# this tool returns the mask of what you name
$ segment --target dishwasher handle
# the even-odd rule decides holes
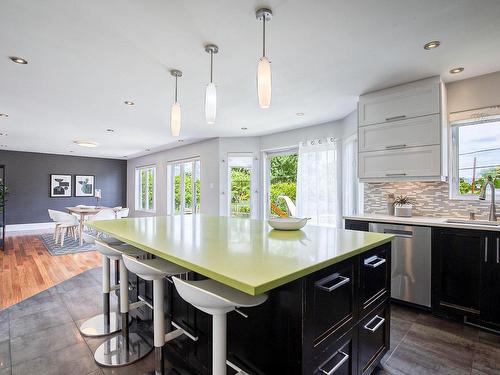
[[[405,230],[391,229],[385,228],[384,230],[383,228],[383,233],[388,234],[394,234],[396,237],[411,238],[413,237],[413,232],[411,231]]]

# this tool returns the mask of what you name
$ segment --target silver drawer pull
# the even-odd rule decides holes
[[[375,268],[385,263],[386,263],[386,259],[377,256],[373,256],[364,260],[364,264],[366,267]]]
[[[385,146],[386,149],[396,149],[405,148],[408,146],[405,144],[402,144],[398,145],[393,145]]]
[[[402,230],[394,229],[385,229],[383,230],[384,234],[393,234],[397,237],[412,238],[413,236],[413,232],[411,231]]]
[[[315,286],[320,289],[329,292],[331,292],[341,286],[350,282],[350,278],[342,276],[338,274],[334,274],[327,277],[316,282]],[[339,280],[338,282],[330,286],[326,285],[337,279]]]
[[[406,176],[406,173],[386,173],[386,176],[389,177],[404,176]]]
[[[498,237],[497,236],[496,245],[497,243],[496,250],[496,258],[497,264],[500,264],[500,238]]]
[[[488,260],[488,239],[486,236],[485,241],[485,258],[484,262],[486,263]]]
[[[370,320],[363,328],[373,333],[385,322],[385,318],[383,318],[377,315],[375,315],[375,317]],[[370,325],[376,321],[376,320],[380,320],[371,328],[370,329]]]
[[[319,371],[323,374],[327,375],[331,375],[335,373],[349,358],[348,354],[340,350],[336,353],[318,368]],[[325,370],[324,367],[329,361],[337,355],[338,354],[342,355],[342,359],[329,370]]]
[[[387,121],[391,121],[400,120],[406,118],[406,115],[401,115],[397,116],[391,117],[384,119]]]

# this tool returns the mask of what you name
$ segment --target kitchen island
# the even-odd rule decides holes
[[[88,226],[135,246],[157,257],[173,262],[190,270],[190,277],[196,279],[208,277],[251,295],[267,293],[270,299],[262,305],[242,311],[246,317],[233,311],[228,317],[228,358],[249,373],[256,374],[335,374],[362,374],[371,372],[389,347],[390,245],[391,235],[353,231],[323,227],[307,226],[300,231],[284,232],[272,230],[265,221],[200,215],[156,217],[89,222]],[[185,303],[178,295],[170,283],[166,283],[168,303],[167,320],[175,323],[199,338],[196,342],[182,338],[168,344],[168,351],[185,370],[195,373],[208,374],[210,369],[211,333],[210,316]],[[151,284],[132,275],[129,280],[132,291],[130,298],[135,301],[138,295],[151,299]],[[136,316],[147,321],[151,316],[149,310],[141,310]]]

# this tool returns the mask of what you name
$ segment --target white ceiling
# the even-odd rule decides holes
[[[355,109],[358,95],[364,92],[433,75],[441,75],[446,82],[500,70],[500,0],[375,0],[356,1],[334,0],[270,0],[266,2],[225,0],[208,1],[204,0],[2,0],[0,6],[0,112],[9,113],[9,118],[0,118],[0,140],[3,149],[110,157],[127,157],[179,145],[169,134],[169,110],[173,97],[174,81],[168,71],[173,68],[181,69],[185,75],[179,80],[179,95],[183,119],[181,137],[186,143],[205,138],[220,136],[260,135],[340,119]],[[259,109],[256,93],[256,69],[261,50],[261,24],[255,20],[255,9],[263,5],[271,7],[275,15],[268,27],[268,55],[272,62],[273,76],[273,97],[271,109]],[[209,42],[217,44],[221,50],[215,58],[215,77],[219,96],[217,125],[207,125],[204,121],[204,88],[208,78],[209,59],[202,46]],[[84,149],[71,143],[77,139],[97,141],[101,145],[94,149]],[[421,48],[426,41],[441,40],[441,47],[431,52]],[[29,61],[28,65],[13,64],[7,57],[12,55],[24,57]],[[452,77],[447,71],[454,66],[465,66],[465,72]],[[123,100],[134,100],[136,107],[124,106]],[[296,112],[305,112],[303,117],[296,116]],[[114,128],[114,133],[105,132],[107,128]]]

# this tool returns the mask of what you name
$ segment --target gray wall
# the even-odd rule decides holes
[[[66,206],[74,206],[80,204],[95,205],[97,200],[93,197],[49,198],[49,174],[72,174],[95,175],[95,187],[102,190],[102,198],[99,205],[108,206],[126,206],[126,161],[120,160],[35,153],[8,151],[0,151],[0,164],[4,164],[6,168],[6,184],[10,192],[6,205],[6,224],[42,223],[51,221],[48,216],[47,208],[64,211]]]

